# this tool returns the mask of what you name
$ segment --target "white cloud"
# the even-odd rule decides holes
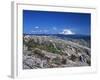
[[[32,30],[31,33],[47,33],[49,31],[47,30]]]
[[[40,28],[38,27],[40,26],[35,26],[36,29]]]
[[[76,34],[69,29],[65,29],[61,32],[60,33],[60,34],[64,34],[67,35],[72,34]]]

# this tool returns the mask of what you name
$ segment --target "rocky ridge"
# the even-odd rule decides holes
[[[37,36],[33,35],[35,36],[24,36],[23,41],[23,69],[29,69],[46,68],[63,67],[71,67],[86,66],[90,66],[91,64],[91,51],[89,47],[87,46],[82,45],[74,42],[73,41],[65,40],[57,38],[50,36]]]

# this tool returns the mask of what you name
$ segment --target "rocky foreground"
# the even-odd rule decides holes
[[[23,69],[30,69],[45,68],[49,68],[66,67],[71,67],[86,66],[90,66],[91,64],[91,52],[89,47],[84,45],[81,44],[83,44],[83,40],[81,43],[81,40],[77,40],[77,42],[73,41],[65,40],[57,38],[50,36],[34,36],[36,35],[30,36],[26,35],[25,37],[24,35],[23,42]],[[85,44],[89,44],[85,41],[84,42]]]

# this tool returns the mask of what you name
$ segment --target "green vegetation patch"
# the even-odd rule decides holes
[[[59,54],[63,53],[61,51],[61,49],[59,49],[53,48],[55,47],[51,44],[47,45],[45,43],[43,44],[35,43],[34,40],[30,39],[32,40],[30,40],[26,43],[25,41],[24,43],[28,48],[28,50],[35,50],[33,49],[38,48],[42,50],[46,50],[46,51],[58,54]]]

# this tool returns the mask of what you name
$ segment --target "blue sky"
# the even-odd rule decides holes
[[[90,35],[91,19],[91,14],[87,13],[76,13],[62,12],[58,12],[42,11],[37,11],[27,10],[23,10],[23,32],[27,34],[77,34]]]

